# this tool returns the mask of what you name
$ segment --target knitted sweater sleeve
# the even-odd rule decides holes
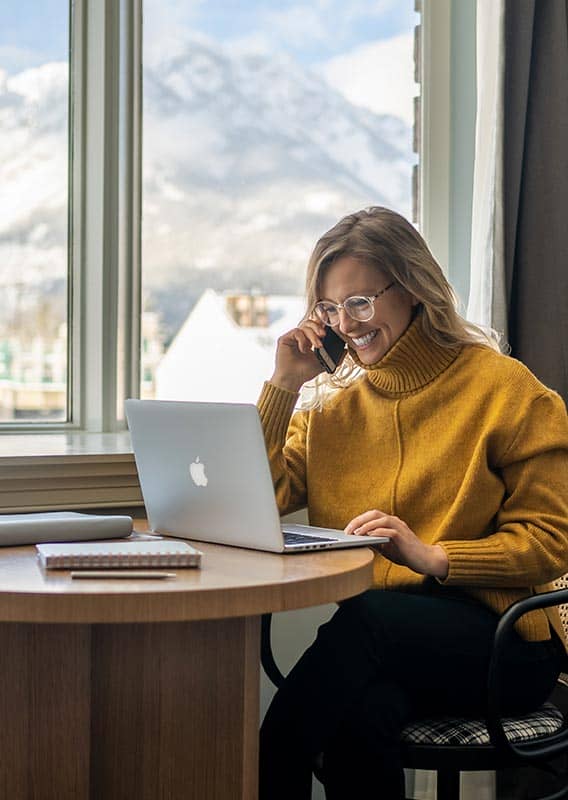
[[[440,541],[449,558],[449,574],[442,583],[483,587],[539,586],[568,572],[568,419],[562,398],[552,392],[545,392],[533,399],[497,466],[505,486],[505,497],[495,520],[495,533],[481,539],[464,541]]]
[[[304,507],[307,503],[306,476],[306,438],[308,413],[299,411],[292,416],[298,395],[266,382],[263,387],[257,404],[263,429],[278,507],[281,514],[289,513]]]

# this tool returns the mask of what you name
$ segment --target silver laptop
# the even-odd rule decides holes
[[[372,545],[388,539],[351,536],[336,530],[291,524],[281,525],[258,411],[254,405],[238,404],[142,400],[126,400],[126,410],[141,487],[151,531],[165,535],[283,553]]]

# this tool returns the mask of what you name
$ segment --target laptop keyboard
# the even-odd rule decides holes
[[[305,534],[301,534],[284,531],[284,541],[286,545],[295,544],[331,542],[337,541],[337,538],[332,538],[320,536],[313,536]]]

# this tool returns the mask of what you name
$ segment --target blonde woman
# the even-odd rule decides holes
[[[308,314],[299,326],[279,338],[274,372],[258,400],[280,513],[306,507],[312,524],[370,536],[388,536],[390,542],[376,546],[373,589],[343,603],[289,675],[270,706],[261,729],[260,800],[309,799],[313,761],[322,753],[327,800],[342,798],[405,798],[398,737],[413,715],[478,713],[483,706],[489,650],[499,614],[516,599],[532,594],[568,570],[568,420],[562,398],[542,384],[524,365],[499,351],[497,341],[459,316],[453,292],[421,236],[408,221],[389,209],[374,207],[344,218],[318,241],[307,269]],[[523,618],[509,649],[510,673],[503,691],[503,708],[512,714],[539,706],[551,691],[566,653],[558,618],[539,609]],[[345,341],[348,353],[336,374],[328,378],[314,353],[329,326]],[[315,379],[317,386],[307,409],[293,413],[301,387]]]

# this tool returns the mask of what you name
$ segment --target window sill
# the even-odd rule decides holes
[[[130,438],[128,432],[98,434],[71,432],[51,434],[9,434],[0,436],[0,513],[91,508],[140,507],[143,503]]]

